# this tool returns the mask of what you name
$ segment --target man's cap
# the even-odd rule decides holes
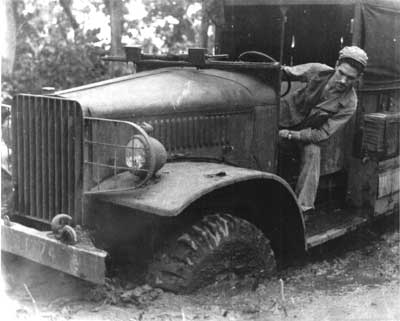
[[[339,60],[346,59],[351,59],[359,63],[364,67],[368,66],[367,65],[368,57],[365,51],[362,49],[356,46],[345,46],[339,53]]]

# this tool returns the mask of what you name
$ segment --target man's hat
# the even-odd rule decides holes
[[[365,68],[367,64],[368,58],[366,52],[362,49],[356,46],[346,46],[339,52],[339,56],[338,60],[347,59],[351,59],[359,63]]]

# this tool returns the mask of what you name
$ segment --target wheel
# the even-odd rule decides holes
[[[170,243],[165,250],[156,255],[153,261],[150,265],[147,280],[152,286],[157,287],[177,293],[188,293],[213,282],[217,276],[232,272],[238,275],[250,274],[257,277],[266,277],[274,274],[276,267],[274,255],[268,240],[260,230],[250,223],[242,219],[226,214],[215,214],[206,216],[183,232]]]

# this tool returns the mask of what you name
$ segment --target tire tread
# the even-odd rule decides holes
[[[228,247],[237,244],[242,244],[249,247],[249,249],[254,248],[258,256],[254,261],[242,263],[252,268],[252,264],[256,265],[268,265],[254,272],[269,275],[275,271],[275,262],[272,249],[269,241],[259,229],[249,222],[240,218],[225,213],[205,216],[198,222],[191,226],[188,230],[184,232],[161,253],[156,254],[153,261],[150,265],[147,281],[154,286],[178,293],[187,293],[192,291],[203,285],[202,275],[210,269],[214,258],[219,258],[223,250]]]

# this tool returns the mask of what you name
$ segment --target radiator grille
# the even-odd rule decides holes
[[[13,176],[16,194],[15,201],[15,210],[20,214],[36,220],[49,222],[57,213],[67,213],[73,217],[76,224],[83,224],[82,193],[83,169],[83,120],[81,108],[77,102],[52,97],[25,95],[17,95],[12,110],[13,143]]]
[[[191,149],[220,146],[228,144],[228,126],[231,115],[206,115],[202,116],[188,116],[172,117],[161,119],[145,120],[153,126],[154,130],[152,134],[154,137],[164,144],[165,148],[170,152],[176,152]]]

